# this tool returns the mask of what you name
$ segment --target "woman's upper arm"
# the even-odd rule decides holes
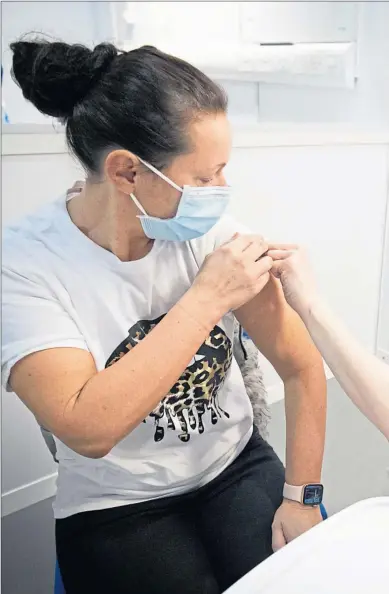
[[[251,301],[244,305],[235,312],[236,317],[249,334],[262,354],[267,358],[274,367],[279,375],[284,379],[293,374],[313,365],[322,365],[322,359],[300,317],[290,308],[285,299],[280,283],[271,275],[269,281],[262,291]]]
[[[54,431],[61,433],[64,408],[73,395],[77,393],[96,371],[93,359],[81,334],[75,323],[46,287],[35,282],[12,270],[2,269],[2,384],[9,391],[15,391],[42,424]]]

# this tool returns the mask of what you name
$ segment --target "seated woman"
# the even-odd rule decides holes
[[[273,545],[291,540],[320,521],[317,501],[301,498],[283,499],[285,472],[279,458],[253,427],[253,411],[231,347],[237,319],[275,368],[285,383],[287,426],[286,483],[303,492],[303,485],[320,483],[325,425],[325,378],[321,359],[298,316],[289,308],[276,281],[269,274],[272,262],[263,239],[247,234],[224,215],[230,192],[222,173],[231,150],[226,97],[219,87],[191,65],[148,46],[125,53],[110,45],[99,45],[92,51],[81,46],[35,40],[13,43],[13,73],[25,96],[44,114],[62,119],[69,145],[88,175],[82,191],[57,200],[8,228],[3,235],[3,334],[2,373],[4,385],[18,395],[45,428],[55,436],[59,466],[58,489],[55,505],[57,554],[67,594],[191,593],[218,594],[271,554]]]

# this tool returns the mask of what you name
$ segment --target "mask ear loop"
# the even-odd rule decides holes
[[[181,193],[183,192],[183,188],[179,186],[176,184],[161,172],[153,166],[145,161],[138,157],[141,163],[166,182]]]
[[[153,166],[147,162],[138,157],[140,162],[146,167],[178,191],[182,194],[184,189],[176,184],[161,172]],[[137,207],[142,212],[144,216],[149,216],[145,210],[133,193],[131,193],[130,196]]]
[[[145,210],[137,199],[133,193],[131,193],[130,196],[133,201],[137,207],[143,214],[143,215],[148,216]]]

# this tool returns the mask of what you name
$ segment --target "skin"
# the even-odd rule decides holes
[[[357,343],[343,324],[332,312],[318,293],[306,251],[298,246],[282,246],[273,246],[269,253],[274,260],[273,273],[280,279],[285,296],[288,302],[299,314],[306,325],[315,343],[338,381],[351,400],[361,411],[383,434],[389,441],[389,367]]]
[[[141,214],[129,196],[133,192],[149,215],[164,218],[170,218],[176,214],[180,198],[180,193],[141,164],[136,155],[124,150],[110,152],[104,163],[104,182],[99,184],[87,183],[83,191],[69,203],[69,213],[74,223],[93,241],[115,254],[123,261],[134,260],[144,257],[151,249],[153,242],[144,235],[140,222],[135,216]],[[179,186],[188,185],[201,186],[226,184],[223,170],[230,157],[231,147],[231,131],[227,119],[212,116],[204,120],[196,120],[190,127],[189,133],[193,150],[177,157],[163,172]]]
[[[300,319],[288,305],[278,284],[269,274],[273,261],[265,253],[268,248],[262,238],[236,235],[206,259],[193,285],[149,335],[112,367],[98,372],[91,354],[77,349],[50,349],[27,356],[13,368],[10,379],[12,388],[32,411],[39,421],[70,447],[85,456],[103,457],[151,412],[179,377],[211,330],[227,311],[235,310],[238,319],[281,376],[285,385],[287,429],[286,477],[289,483],[297,485],[320,481],[324,439],[326,388],[321,358]],[[140,259],[150,251],[153,242],[145,236],[137,216],[139,211],[129,196],[133,192],[149,215],[165,218],[175,215],[181,194],[143,166],[136,155],[124,150],[115,150],[107,155],[102,165],[101,180],[88,180],[81,192],[68,203],[69,214],[73,222],[86,236],[124,261]],[[195,119],[189,127],[190,147],[188,153],[176,157],[163,172],[178,185],[225,185],[224,166],[228,161],[231,149],[231,132],[225,113]],[[279,548],[321,520],[319,509],[305,507],[295,502],[284,501],[275,516],[273,527],[273,548]],[[163,347],[169,343],[169,352]]]

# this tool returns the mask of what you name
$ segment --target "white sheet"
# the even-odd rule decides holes
[[[229,594],[389,594],[389,497],[382,497],[359,502],[330,518],[294,541],[253,570],[227,591]]]

